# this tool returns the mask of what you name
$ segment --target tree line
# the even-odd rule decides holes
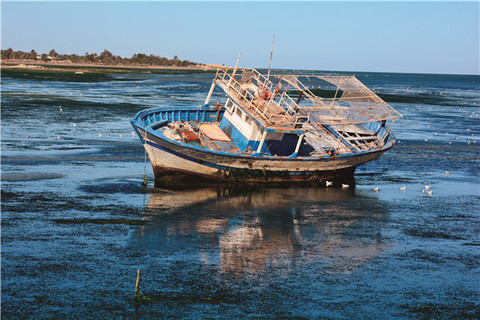
[[[1,50],[1,57],[2,61],[9,60],[30,60],[46,62],[53,61],[59,61],[75,63],[95,63],[107,65],[138,65],[165,66],[185,66],[198,65],[200,64],[187,60],[182,60],[175,56],[171,59],[164,57],[151,54],[137,53],[133,54],[131,58],[124,58],[113,54],[106,49],[101,54],[85,52],[85,55],[69,54],[59,54],[53,49],[48,53],[39,54],[34,49],[29,52],[15,51],[11,48],[5,50]]]

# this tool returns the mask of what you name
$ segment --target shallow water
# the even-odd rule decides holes
[[[144,153],[138,138],[132,136],[129,121],[137,111],[150,106],[198,105],[203,102],[212,80],[212,73],[154,73],[148,74],[99,74],[71,75],[51,73],[2,73],[2,317],[6,319],[127,318],[250,318],[341,319],[360,318],[437,319],[480,318],[479,266],[480,262],[480,173],[479,77],[469,76],[395,74],[356,74],[360,79],[404,115],[393,127],[399,143],[380,158],[356,169],[356,189],[278,188],[217,188],[173,191],[154,188],[152,170],[147,162],[148,186],[143,188]],[[141,290],[150,300],[137,307],[133,301],[137,268],[141,270]],[[425,185],[431,185],[432,195],[421,192]],[[217,92],[211,100],[221,99]]]

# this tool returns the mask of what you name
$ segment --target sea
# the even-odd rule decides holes
[[[354,75],[403,115],[392,127],[398,143],[378,159],[356,168],[354,188],[212,186],[199,189],[166,189],[155,187],[151,166],[129,122],[138,111],[149,107],[196,106],[203,104],[215,73],[207,71],[141,70],[105,72],[92,69],[83,73],[37,70],[2,70],[1,85],[1,319],[480,319],[480,76],[471,75],[329,72],[301,70],[276,70],[272,73],[286,73]],[[223,98],[215,90],[211,103]],[[148,186],[141,186],[145,172],[148,178]]]

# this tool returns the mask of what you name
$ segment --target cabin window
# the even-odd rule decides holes
[[[242,112],[239,107],[236,107],[236,112],[238,116],[238,117],[242,118]]]
[[[251,118],[250,117],[246,117],[246,123],[250,126],[252,126],[252,122],[253,122]]]
[[[226,109],[230,112],[232,112],[233,102],[229,99],[228,99],[225,105]]]

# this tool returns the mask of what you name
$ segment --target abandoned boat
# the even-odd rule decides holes
[[[204,104],[198,107],[164,108],[151,108],[138,112],[131,123],[144,146],[153,168],[157,185],[190,185],[203,182],[242,183],[280,183],[295,182],[325,185],[326,181],[332,181],[337,185],[351,181],[356,167],[366,162],[376,159],[384,152],[394,146],[395,138],[390,127],[401,115],[353,76],[283,75],[264,76],[255,69],[222,68],[217,71]],[[225,102],[211,106],[209,102],[216,87],[222,90]],[[303,83],[307,81],[315,86],[310,89]]]

